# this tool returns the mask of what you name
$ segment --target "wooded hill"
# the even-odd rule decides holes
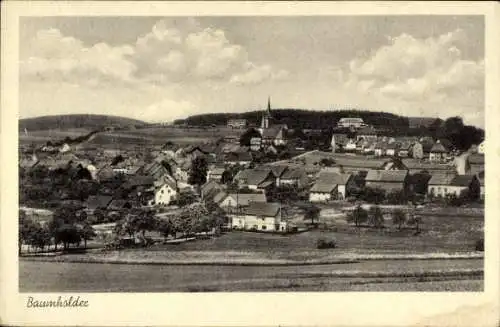
[[[289,128],[296,129],[328,129],[336,125],[339,119],[345,117],[359,117],[363,119],[365,123],[378,127],[409,128],[409,122],[408,118],[384,112],[377,112],[362,110],[317,111],[300,109],[272,109],[273,119],[278,123],[286,124]],[[262,115],[262,110],[242,113],[221,113],[194,115],[182,120],[176,120],[174,124],[185,124],[199,126],[225,125],[229,119],[246,119],[251,124],[259,125]]]
[[[145,122],[138,120],[123,117],[104,115],[81,114],[73,114],[69,115],[62,115],[44,116],[32,118],[20,119],[19,122],[19,130],[23,132],[25,128],[29,131],[59,129],[86,128],[90,130],[98,130],[108,126],[119,126],[123,127],[128,126],[142,126],[147,125]]]

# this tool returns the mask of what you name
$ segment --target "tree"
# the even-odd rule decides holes
[[[250,146],[251,144],[251,139],[254,138],[260,138],[262,137],[260,133],[256,129],[252,128],[251,128],[241,135],[240,140],[240,146]]]
[[[97,235],[93,227],[87,222],[85,222],[82,227],[81,230],[81,237],[84,241],[84,247],[87,248],[87,241],[90,240],[91,240]]]
[[[365,187],[361,194],[361,199],[367,202],[372,203],[378,204],[384,201],[386,197],[386,191],[380,188]]]
[[[421,171],[410,176],[410,184],[413,188],[413,192],[420,194],[425,194],[427,193],[428,183],[432,175],[430,174],[426,171]]]
[[[357,205],[357,206],[349,215],[348,213],[347,220],[349,222],[353,222],[357,228],[358,227],[361,226],[360,225],[368,220],[368,212],[359,205]]]
[[[189,205],[197,201],[197,195],[192,192],[181,192],[178,197],[177,200],[177,204],[181,207],[185,207],[183,206]]]
[[[189,178],[188,179],[188,183],[192,185],[196,185],[200,186],[204,184],[206,181],[208,166],[206,158],[202,156],[196,156],[192,161],[191,169]]]
[[[423,221],[422,216],[418,215],[412,214],[408,221],[408,224],[412,226],[415,226],[416,232],[419,233],[420,231],[420,227]]]
[[[371,206],[369,210],[368,216],[369,216],[369,224],[376,228],[382,228],[384,225],[384,218],[382,212],[382,211],[379,206]]]
[[[49,230],[39,224],[36,224],[35,227],[32,232],[30,242],[31,245],[38,248],[43,251],[45,247],[45,246],[49,245],[51,240],[51,236]]]
[[[407,219],[406,214],[403,210],[399,209],[397,209],[393,211],[392,216],[392,220],[393,224],[398,226],[398,230],[401,230],[402,226],[406,221]]]
[[[158,221],[157,228],[158,230],[164,238],[165,242],[169,235],[171,235],[175,233],[175,231],[174,227],[172,223],[169,219],[168,219],[162,219]]]
[[[314,205],[303,206],[304,214],[304,220],[310,220],[311,222],[311,224],[315,224],[319,218],[321,209]]]

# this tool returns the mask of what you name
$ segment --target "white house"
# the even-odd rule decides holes
[[[262,190],[261,192],[257,193],[231,193],[227,194],[223,192],[220,197],[214,197],[214,202],[218,203],[219,206],[227,212],[236,212],[236,209],[242,209],[248,207],[250,203],[257,202],[267,202],[265,194]]]
[[[348,190],[350,183],[352,183],[352,174],[341,174],[325,171],[327,172],[319,172],[317,181],[310,190],[309,198],[310,202],[325,202],[336,199],[342,200],[345,199],[348,194]]]
[[[149,200],[149,205],[168,205],[176,198],[178,193],[177,188],[175,182],[169,178],[165,178],[160,181],[155,181],[153,186],[154,190],[154,199]]]
[[[340,119],[337,124],[337,127],[342,128],[348,128],[352,127],[359,128],[368,126],[364,123],[364,122],[362,118],[356,117],[346,117]]]
[[[428,185],[428,194],[434,196],[445,196],[450,194],[454,194],[458,197],[462,191],[467,190],[475,183],[480,187],[480,183],[478,179],[475,175],[468,175],[446,174],[435,174],[430,178]]]
[[[282,214],[281,205],[277,203],[253,202],[240,213],[232,215],[231,220],[231,226],[236,229],[252,230],[259,231],[275,232],[278,231],[286,231],[286,222],[282,221]]]

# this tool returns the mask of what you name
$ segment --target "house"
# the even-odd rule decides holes
[[[224,187],[219,183],[217,181],[211,180],[201,186],[201,196],[203,200],[212,199],[218,193],[224,190]]]
[[[424,152],[422,143],[416,141],[411,147],[410,153],[409,153],[411,157],[416,159],[420,159],[424,158]]]
[[[251,153],[249,152],[233,152],[231,153],[227,153],[225,156],[225,162],[230,165],[250,166],[248,165],[250,165],[253,159]]]
[[[274,127],[263,129],[261,133],[262,137],[262,143],[265,145],[284,145],[287,143],[286,138],[286,130],[285,128],[280,126],[278,127],[272,126]]]
[[[265,168],[271,169],[272,172],[275,178],[275,184],[276,186],[280,186],[280,179],[284,172],[288,170],[288,165],[270,165],[266,167],[258,167],[260,168],[267,169]]]
[[[345,199],[348,195],[348,191],[353,184],[352,174],[341,174],[333,172],[323,171],[319,175],[317,180],[310,190],[309,199],[310,202],[324,202],[337,199],[341,200]]]
[[[344,146],[344,151],[347,152],[355,152],[357,148],[357,144],[355,140],[350,138]]]
[[[86,202],[85,206],[87,211],[89,212],[93,212],[96,210],[105,210],[108,206],[112,200],[112,196],[100,195],[92,195],[94,196],[89,196]]]
[[[386,154],[387,144],[388,146],[387,142],[383,141],[380,141],[376,143],[374,149],[374,155],[378,157],[385,156]]]
[[[398,153],[400,146],[401,145],[397,142],[391,142],[393,143],[389,143],[386,148],[386,151],[385,155],[388,156],[394,156]]]
[[[367,155],[372,154],[374,154],[376,145],[377,144],[376,141],[370,140],[366,140],[364,144],[363,150],[363,154]]]
[[[364,122],[362,118],[356,117],[343,117],[345,118],[341,118],[337,123],[337,127],[340,128],[348,128],[352,127],[357,128],[365,127],[367,126]]]
[[[247,125],[247,120],[245,119],[229,119],[227,123],[227,126],[231,128],[245,128]]]
[[[476,174],[480,172],[485,170],[485,155],[483,154],[477,153],[473,153],[468,157],[468,161],[470,169],[469,173],[472,174]]]
[[[250,149],[253,151],[259,151],[262,147],[262,137],[252,137],[250,140]]]
[[[476,175],[469,175],[447,174],[434,174],[431,178],[428,184],[428,194],[434,196],[444,196],[452,194],[459,196],[463,190],[467,190],[474,186],[480,188],[480,182]]]
[[[366,176],[365,181],[365,186],[372,188],[379,188],[385,190],[386,192],[397,191],[402,191],[406,189],[407,185],[408,171],[406,170],[369,170]]]
[[[272,232],[279,231],[286,231],[286,223],[282,219],[282,214],[281,205],[278,203],[253,202],[239,213],[233,214],[231,217],[231,226],[236,229]]]
[[[431,162],[427,162],[411,158],[403,158],[402,161],[407,168],[411,174],[418,173],[424,171],[426,171],[431,174],[438,173],[445,173],[454,172],[454,168],[452,165],[441,163]]]
[[[221,182],[224,172],[226,171],[224,167],[213,167],[213,168],[208,170],[207,175],[207,181],[212,181]]]
[[[261,189],[267,189],[275,185],[276,179],[271,169],[265,168],[260,168],[258,169],[247,169],[239,171],[234,178],[240,188],[247,187],[254,190]]]
[[[294,186],[298,188],[299,189],[306,187],[309,181],[309,179],[306,172],[304,168],[300,168],[298,167],[296,168],[286,169],[279,179],[279,185],[282,186]]]
[[[166,167],[162,164],[159,162],[152,162],[140,167],[136,173],[136,174],[141,175],[147,176],[151,176],[153,179],[158,180],[166,176],[170,175],[170,174]]]
[[[377,134],[374,128],[372,127],[366,127],[359,129],[356,134],[356,140],[372,140],[372,141],[377,139]]]
[[[403,141],[400,146],[398,150],[397,155],[400,157],[409,157],[412,150],[412,143],[409,141]]]
[[[347,134],[337,133],[333,133],[332,136],[331,142],[332,152],[334,152],[339,149],[341,149],[343,148],[346,141],[348,139]]]
[[[225,211],[229,213],[241,212],[241,210],[247,207],[254,202],[267,202],[267,200],[264,192],[262,191],[257,193],[225,193],[225,192],[218,194],[214,197],[214,201]]]
[[[429,156],[429,160],[432,162],[442,162],[446,161],[449,152],[441,142],[439,139],[433,146],[430,151]]]
[[[431,150],[433,147],[435,143],[433,139],[430,137],[422,137],[424,138],[420,138],[419,143],[422,144],[422,148],[424,157],[428,157],[430,154]]]
[[[154,197],[148,201],[148,205],[168,205],[177,198],[178,191],[176,183],[170,176],[166,176],[159,180],[153,182],[153,186],[150,190],[154,192]]]

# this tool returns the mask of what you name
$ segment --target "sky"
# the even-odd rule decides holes
[[[242,112],[264,109],[270,95],[272,108],[297,108],[323,110],[354,108],[388,112],[415,117],[421,116],[446,118],[459,115],[468,124],[484,127],[484,19],[480,16],[368,16],[162,17],[22,17],[20,21],[20,118],[72,113],[109,114],[139,119],[150,122],[165,122],[195,114],[218,112]]]

